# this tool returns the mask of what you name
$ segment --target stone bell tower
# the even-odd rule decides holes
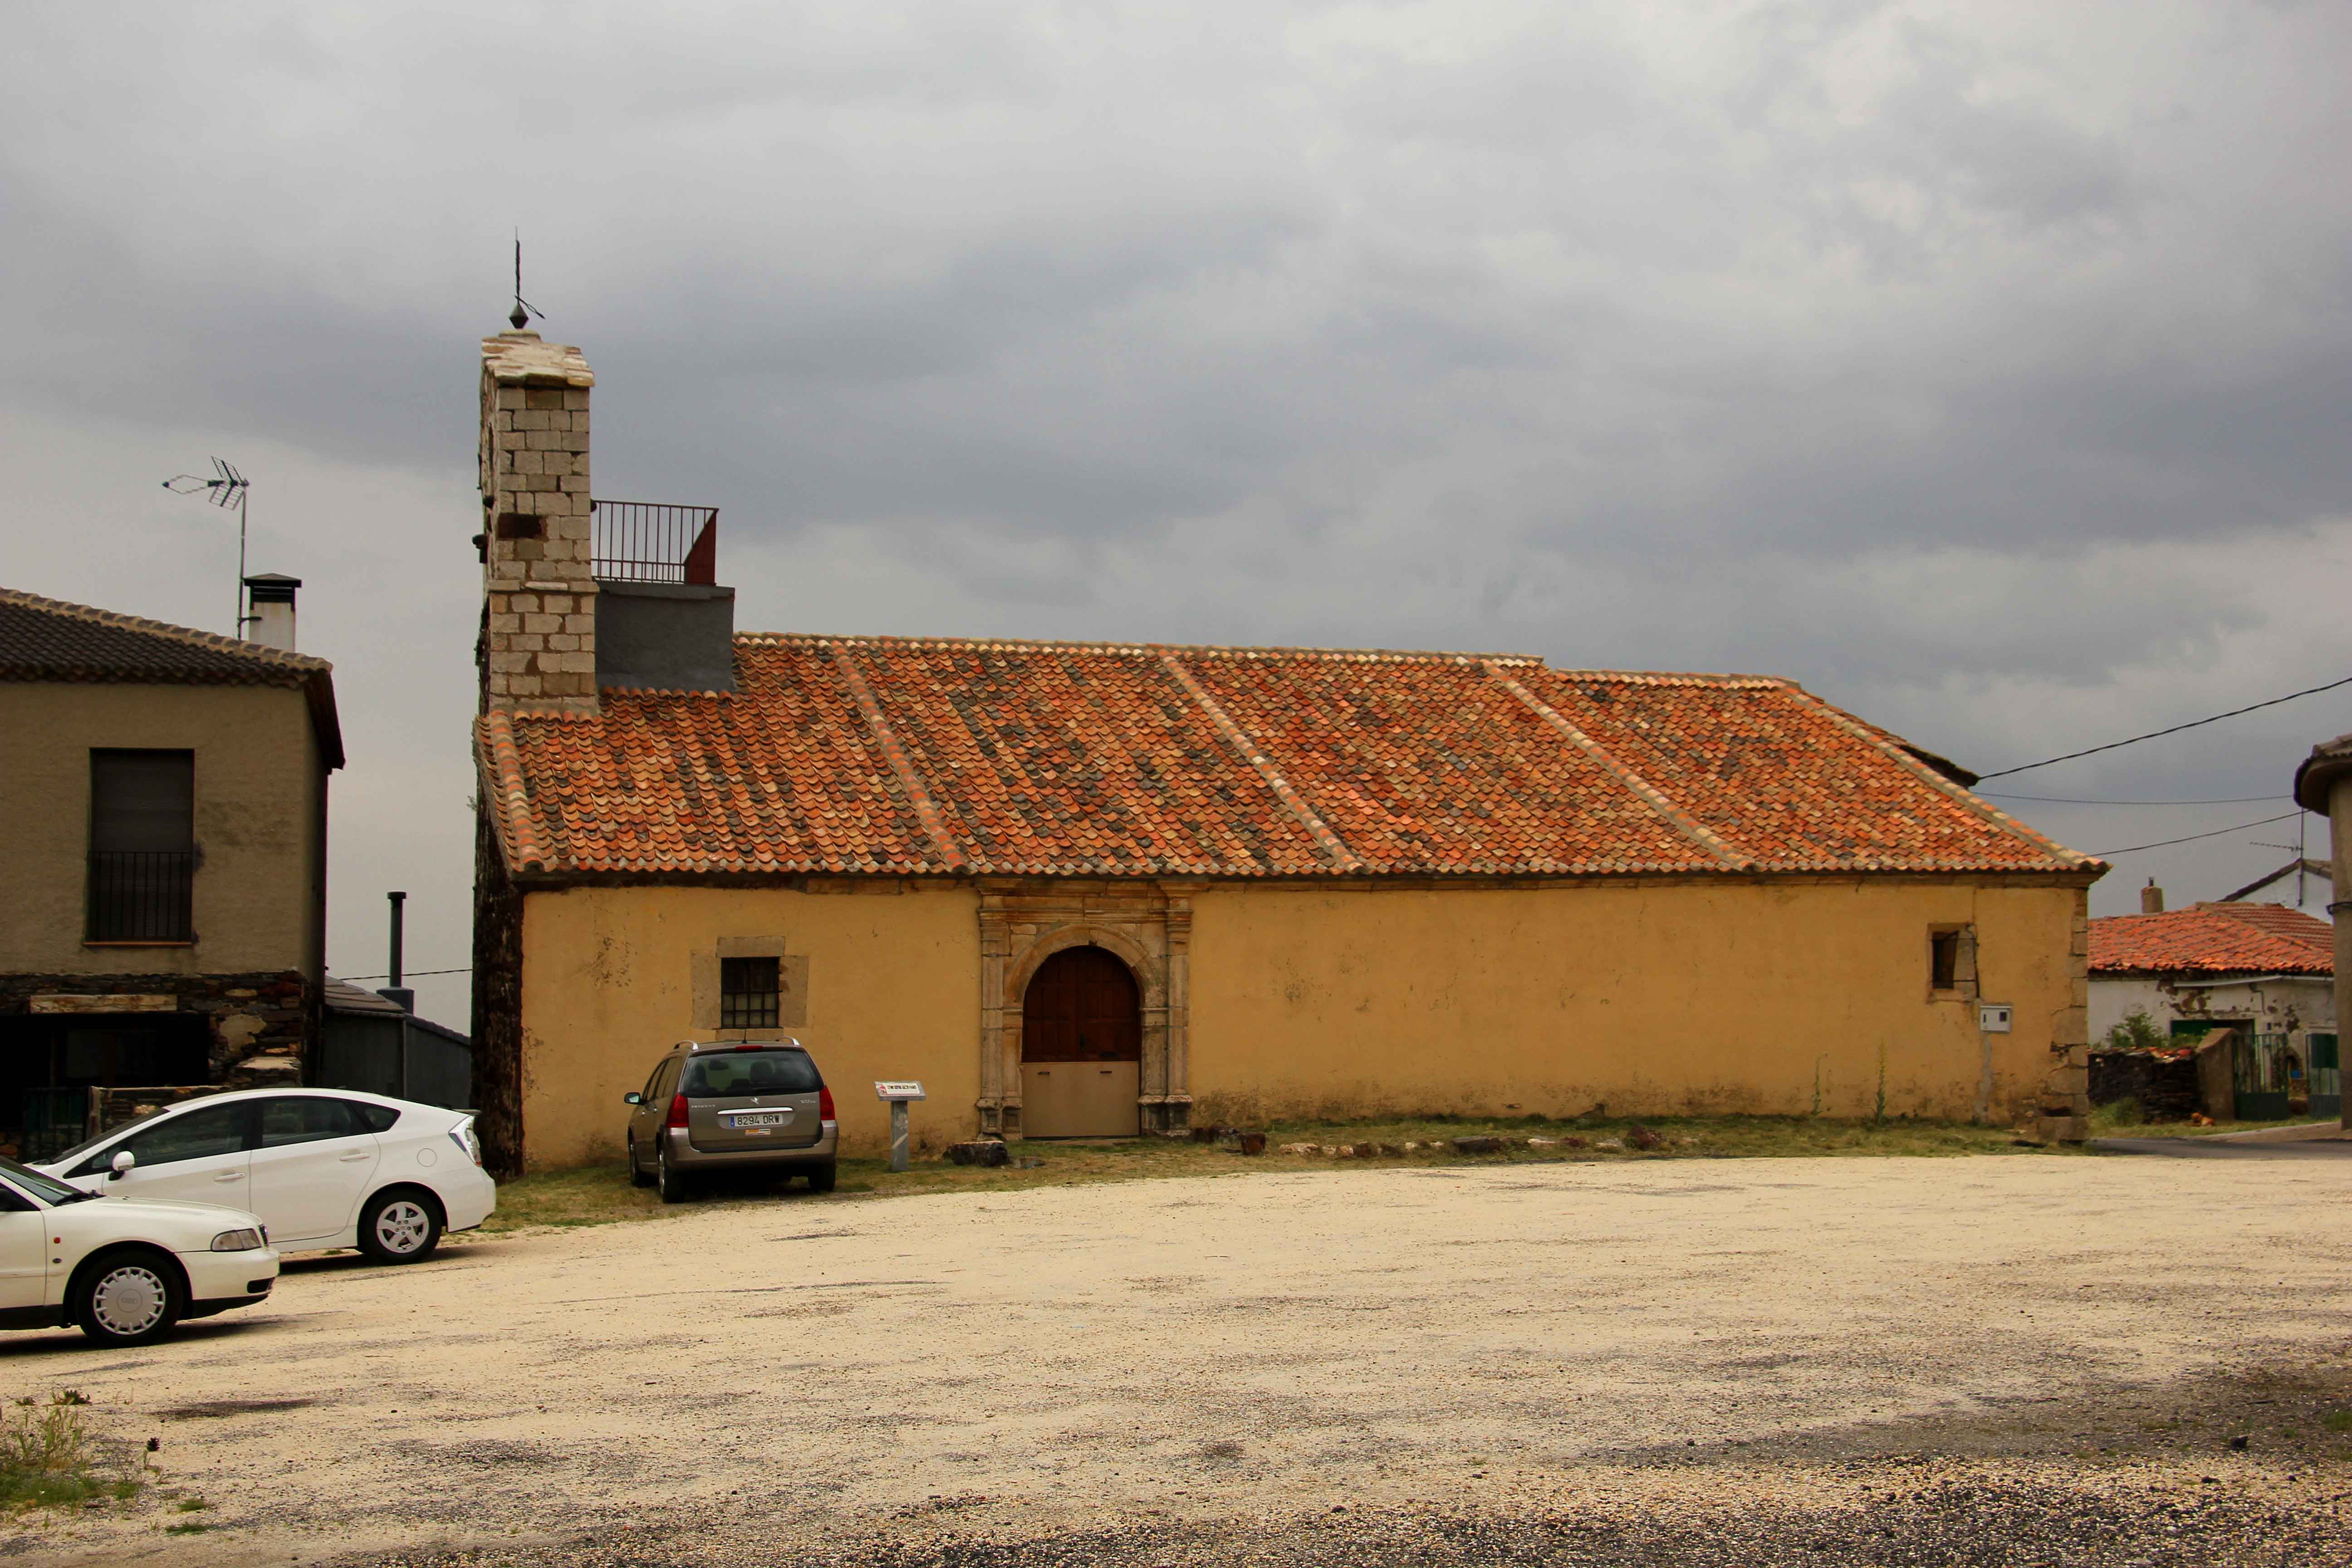
[[[594,376],[577,348],[546,342],[533,330],[515,330],[484,339],[481,347],[479,474],[484,528],[478,539],[485,571],[483,622],[478,647],[482,708],[590,713],[596,711],[596,583],[592,572],[590,467],[590,396]]]

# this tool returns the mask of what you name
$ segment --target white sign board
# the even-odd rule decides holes
[[[925,1100],[926,1095],[920,1081],[876,1081],[875,1089],[878,1100],[901,1102]]]
[[[1980,1031],[1988,1033],[2007,1033],[2011,1031],[2012,1007],[2008,1005],[1980,1004],[1979,1011]]]

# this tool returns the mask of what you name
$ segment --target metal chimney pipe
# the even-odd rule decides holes
[[[390,908],[389,986],[398,990],[404,986],[403,965],[404,891],[388,891],[387,896]]]

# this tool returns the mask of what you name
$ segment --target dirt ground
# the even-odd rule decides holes
[[[2343,1563],[2352,1547],[2352,1282],[2341,1242],[2352,1163],[2080,1159],[1726,1160],[1292,1173],[899,1198],[728,1202],[661,1222],[474,1240],[409,1270],[297,1261],[269,1307],[189,1326],[169,1344],[110,1355],[67,1333],[0,1336],[0,1393],[82,1389],[99,1430],[157,1450],[158,1482],[137,1505],[7,1525],[6,1563]]]

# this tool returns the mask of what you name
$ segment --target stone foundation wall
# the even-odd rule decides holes
[[[201,1015],[206,1022],[210,1083],[204,1088],[241,1089],[301,1083],[320,1016],[320,991],[297,970],[275,973],[193,975],[145,974],[0,974],[0,1015],[40,1014],[67,1016],[153,1016],[160,1013]]]

